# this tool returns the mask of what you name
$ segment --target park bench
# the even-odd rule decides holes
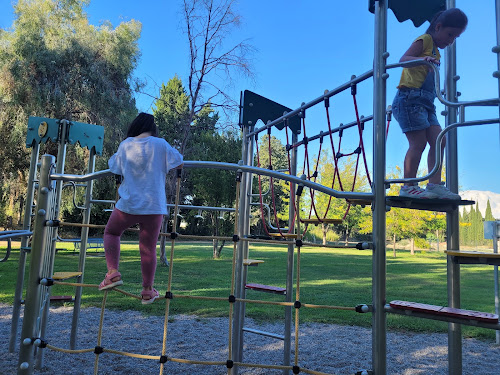
[[[87,240],[87,244],[86,248],[87,250],[91,249],[95,249],[97,254],[99,249],[104,249],[103,240],[102,238],[88,238]],[[80,245],[81,241],[79,239],[75,239],[74,244],[74,250],[75,252],[80,251]]]

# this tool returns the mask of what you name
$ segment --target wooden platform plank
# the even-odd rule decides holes
[[[51,302],[74,302],[74,298],[71,296],[51,296],[50,299]]]
[[[340,224],[343,222],[342,219],[327,219],[329,218],[321,219],[303,219],[301,218],[300,220],[302,223],[313,224],[327,223],[328,224]]]
[[[443,307],[443,309],[439,312],[443,314],[454,317],[481,321],[489,323],[498,323],[498,315],[493,314],[489,313],[470,310],[460,309],[448,307]]]
[[[245,285],[245,288],[254,290],[259,291],[271,293],[280,294],[286,294],[286,288],[277,287],[275,286],[271,286],[260,284],[253,283],[249,283]]]
[[[457,264],[483,264],[500,266],[500,254],[496,253],[469,251],[446,250],[446,255],[450,256],[452,261]]]
[[[77,272],[54,272],[52,278],[52,279],[57,280],[63,280],[75,277],[81,276],[82,274],[82,272],[75,271]]]
[[[449,212],[455,210],[458,206],[465,205],[471,205],[476,202],[469,200],[458,200],[436,199],[423,199],[406,197],[394,196],[386,196],[386,204],[392,207],[413,209],[422,210],[434,211],[441,212]]]
[[[347,202],[353,205],[359,205],[363,207],[365,206],[369,206],[373,203],[372,202],[371,200],[359,199],[346,199]]]
[[[445,250],[445,253],[451,256],[469,257],[478,258],[496,258],[500,259],[500,253],[481,252],[475,251],[471,251],[449,250]]]
[[[263,260],[245,259],[243,261],[243,265],[248,266],[258,266],[256,265],[260,264],[265,262]]]
[[[413,302],[396,300],[389,303],[392,308],[397,309],[407,310],[434,315],[446,316],[455,318],[478,321],[497,324],[499,319],[498,315],[484,312],[446,307]]]
[[[391,307],[396,308],[411,310],[412,310],[429,313],[436,313],[442,309],[442,306],[438,306],[434,305],[420,303],[414,302],[395,300],[397,301],[391,301],[390,304]]]
[[[297,234],[289,233],[269,233],[270,236],[275,237],[293,238],[297,238]]]

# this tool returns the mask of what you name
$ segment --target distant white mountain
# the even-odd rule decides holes
[[[489,200],[493,215],[495,219],[500,220],[500,194],[489,191],[466,190],[468,191],[459,192],[462,199],[472,200],[478,203],[478,207],[484,218],[487,205],[487,201]],[[470,206],[465,206],[468,210],[470,210]]]

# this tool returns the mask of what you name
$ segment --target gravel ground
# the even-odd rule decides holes
[[[346,326],[323,324],[304,324],[300,326],[299,349],[299,366],[331,374],[353,374],[357,371],[371,368],[371,330],[354,326]],[[222,361],[227,360],[228,318],[198,318],[194,316],[176,315],[169,322],[167,356],[197,360]],[[423,374],[428,375],[447,374],[447,334],[418,334],[388,333],[388,349],[387,366],[388,374],[409,375]],[[161,355],[163,331],[163,317],[147,317],[136,311],[106,311],[102,342],[102,346],[106,348],[150,355]],[[492,343],[467,338],[463,342],[463,375],[485,375],[500,374],[500,348]],[[67,354],[45,350],[44,369],[34,372],[38,374],[94,374],[94,353],[78,354]],[[99,356],[99,374],[159,374],[158,361],[132,358],[106,353]],[[261,336],[245,333],[244,362],[251,363],[280,364],[282,357],[282,342]],[[71,328],[72,307],[58,307],[52,308],[49,323],[47,341],[54,346],[68,348]],[[10,334],[12,306],[0,303],[0,335],[3,343],[0,347],[1,374],[16,374],[18,352],[8,354],[8,345]],[[81,311],[78,348],[93,348],[96,344],[100,308],[86,308]],[[224,366],[203,366],[168,362],[164,374],[228,374]],[[269,332],[281,332],[282,324],[258,324],[249,320],[247,325]],[[240,374],[283,374],[278,370],[248,368],[240,368]]]

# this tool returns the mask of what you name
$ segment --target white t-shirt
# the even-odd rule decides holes
[[[183,164],[183,156],[163,139],[156,137],[150,136],[142,138],[130,137],[121,142],[117,151],[108,161],[109,168],[114,173],[124,177],[118,191],[120,197],[115,207],[125,213],[137,215],[160,214],[168,214],[165,189],[166,174],[169,170]]]

